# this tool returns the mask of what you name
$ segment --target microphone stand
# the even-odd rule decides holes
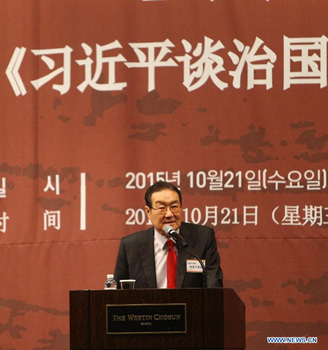
[[[202,282],[203,288],[207,288],[207,284],[206,269],[204,264],[201,259],[192,253],[187,249],[186,249],[188,245],[185,241],[180,241],[182,240],[175,239],[175,237],[172,237],[174,240],[176,244],[177,249],[179,250],[183,249],[184,250],[190,255],[196,259],[200,264],[202,269]]]

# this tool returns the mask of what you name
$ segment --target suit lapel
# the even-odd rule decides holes
[[[186,252],[186,251],[182,249],[178,252],[177,269],[177,288],[181,288],[184,279],[186,274],[186,261],[191,258],[191,255]],[[191,233],[186,225],[182,222],[180,229],[180,234],[188,243],[187,251],[191,247],[192,248],[194,244],[193,241]]]
[[[139,246],[140,256],[144,270],[146,281],[148,288],[157,288],[156,277],[155,267],[154,248],[154,227],[148,229],[142,239]]]
[[[148,288],[157,288],[156,273],[155,268],[154,245],[154,229],[153,227],[146,230],[145,234],[139,243],[140,258],[142,262],[143,267]],[[181,288],[184,279],[186,274],[186,260],[192,258],[192,256],[184,250],[180,250],[178,253],[177,266],[177,288]],[[193,236],[189,229],[189,227],[183,223],[180,228],[180,233],[188,243],[187,249],[191,249],[189,250],[192,251],[195,244]]]

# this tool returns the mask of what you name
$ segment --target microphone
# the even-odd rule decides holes
[[[203,288],[207,287],[207,275],[205,266],[201,259],[186,249],[187,245],[188,245],[184,238],[175,231],[172,226],[168,225],[164,228],[165,233],[169,235],[175,242],[178,250],[182,249],[181,248],[185,249],[185,251],[196,259],[200,264],[203,272],[202,273],[202,280]]]
[[[180,249],[180,247],[184,248],[188,245],[184,238],[175,231],[172,226],[168,225],[164,228],[165,233],[169,235],[175,241],[177,245],[177,248]]]

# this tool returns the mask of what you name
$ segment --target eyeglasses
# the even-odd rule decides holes
[[[176,213],[179,212],[180,208],[181,208],[180,204],[173,204],[170,206],[164,206],[164,205],[157,208],[151,207],[149,208],[156,210],[158,214],[164,214],[169,209],[172,213]]]

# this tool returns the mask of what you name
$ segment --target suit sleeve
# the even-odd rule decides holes
[[[125,246],[123,238],[120,243],[120,244],[117,256],[115,268],[114,277],[117,282],[118,288],[120,288],[120,286],[119,281],[123,279],[129,279],[129,268],[127,259]]]
[[[207,276],[207,287],[223,287],[223,275],[221,267],[221,261],[220,256],[218,252],[217,245],[215,237],[215,231],[210,227],[205,253],[206,266]]]

